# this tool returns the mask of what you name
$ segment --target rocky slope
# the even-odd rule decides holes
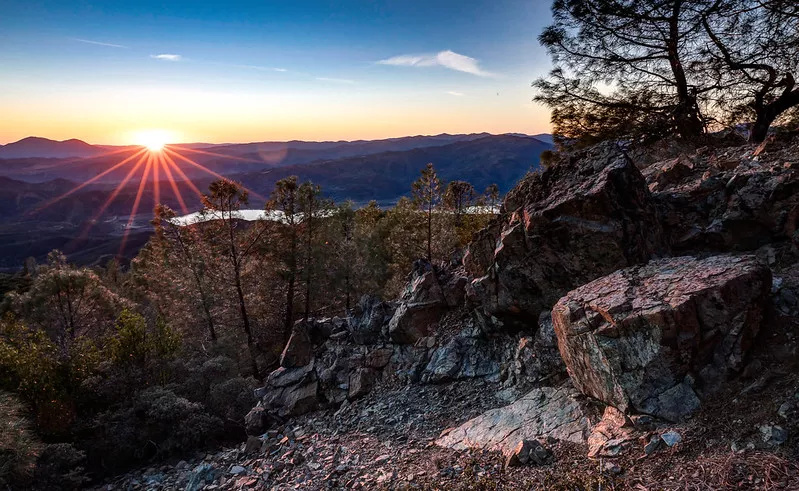
[[[280,368],[270,375],[246,421],[249,440],[238,447],[121,477],[103,489],[306,489],[339,488],[445,489],[799,489],[798,445],[799,377],[796,334],[799,327],[799,153],[790,142],[771,142],[764,149],[747,146],[701,148],[679,155],[669,147],[639,158],[610,143],[564,156],[544,173],[528,176],[507,196],[500,219],[476,237],[461,265],[416,264],[402,297],[390,303],[366,297],[349,317],[298,322],[282,355]]]

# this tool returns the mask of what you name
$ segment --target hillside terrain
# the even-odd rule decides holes
[[[280,358],[280,365],[256,392],[259,401],[244,420],[249,438],[239,446],[191,455],[171,465],[155,466],[113,479],[98,489],[569,489],[798,489],[799,339],[799,155],[790,139],[759,146],[718,143],[695,149],[665,143],[631,154],[612,142],[562,155],[546,171],[526,176],[506,197],[500,217],[475,237],[462,260],[440,265],[418,260],[399,299],[386,302],[367,296],[346,316],[298,320]]]

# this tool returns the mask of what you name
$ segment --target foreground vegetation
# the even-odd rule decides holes
[[[458,181],[443,186],[430,164],[412,187],[412,199],[403,199],[391,210],[382,210],[374,203],[359,209],[327,200],[318,186],[289,177],[278,183],[265,210],[279,213],[284,220],[246,222],[236,218],[236,212],[247,205],[247,190],[225,179],[213,183],[204,199],[204,221],[181,227],[173,211],[163,205],[155,208],[154,237],[126,269],[115,261],[100,269],[75,268],[56,250],[42,266],[29,259],[3,300],[0,329],[0,422],[4,430],[0,443],[0,485],[76,488],[88,479],[123,470],[139,463],[243,436],[243,417],[255,403],[253,391],[274,366],[295,321],[314,315],[345,315],[364,293],[393,297],[400,291],[413,261],[420,257],[447,262],[490,219],[499,197],[495,186],[480,196],[469,183]],[[478,214],[468,212],[474,205],[485,205]]]

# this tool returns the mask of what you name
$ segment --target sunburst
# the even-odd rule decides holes
[[[135,222],[146,189],[151,186],[154,202],[161,203],[162,194],[161,181],[165,177],[172,195],[178,203],[182,212],[186,214],[190,212],[179,187],[179,182],[185,185],[201,199],[203,194],[178,163],[192,167],[218,179],[228,178],[212,170],[183,154],[183,151],[209,155],[235,161],[260,162],[256,160],[193,149],[168,144],[164,132],[143,132],[136,141],[142,146],[132,149],[118,150],[101,155],[100,157],[128,152],[132,153],[93,177],[77,185],[68,191],[46,202],[31,213],[37,213],[55,204],[117,170],[128,169],[124,177],[112,191],[86,224],[78,238],[85,239],[91,228],[116,199],[125,187],[139,176],[137,191],[125,224],[118,254],[122,257],[130,233]],[[249,194],[265,201],[263,196],[242,186]]]

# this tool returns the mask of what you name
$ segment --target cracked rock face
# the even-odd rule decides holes
[[[704,259],[681,257],[653,261],[646,265],[621,270],[571,291],[554,306],[552,314],[560,351],[573,382],[580,391],[626,412],[640,412],[675,421],[693,412],[699,405],[698,389],[711,390],[730,371],[740,371],[747,351],[759,329],[771,286],[771,272],[753,256],[717,256]]]
[[[470,448],[501,451],[505,453],[511,452],[521,441],[551,438],[578,443],[584,443],[589,434],[592,424],[598,419],[596,409],[581,397],[578,392],[569,386],[557,388],[545,387],[533,390],[514,403],[504,407],[488,411],[481,415],[446,433],[436,441],[437,445],[458,450]]]
[[[629,158],[616,145],[598,145],[540,174],[533,174],[520,183],[507,197],[504,208],[512,215],[497,237],[492,263],[485,276],[474,281],[472,287],[487,313],[509,320],[516,319],[523,324],[534,325],[540,313],[549,309],[565,293],[575,287],[624,267],[640,263],[668,253],[667,241],[660,225],[655,204],[641,174]],[[487,246],[481,242],[482,251]]]

